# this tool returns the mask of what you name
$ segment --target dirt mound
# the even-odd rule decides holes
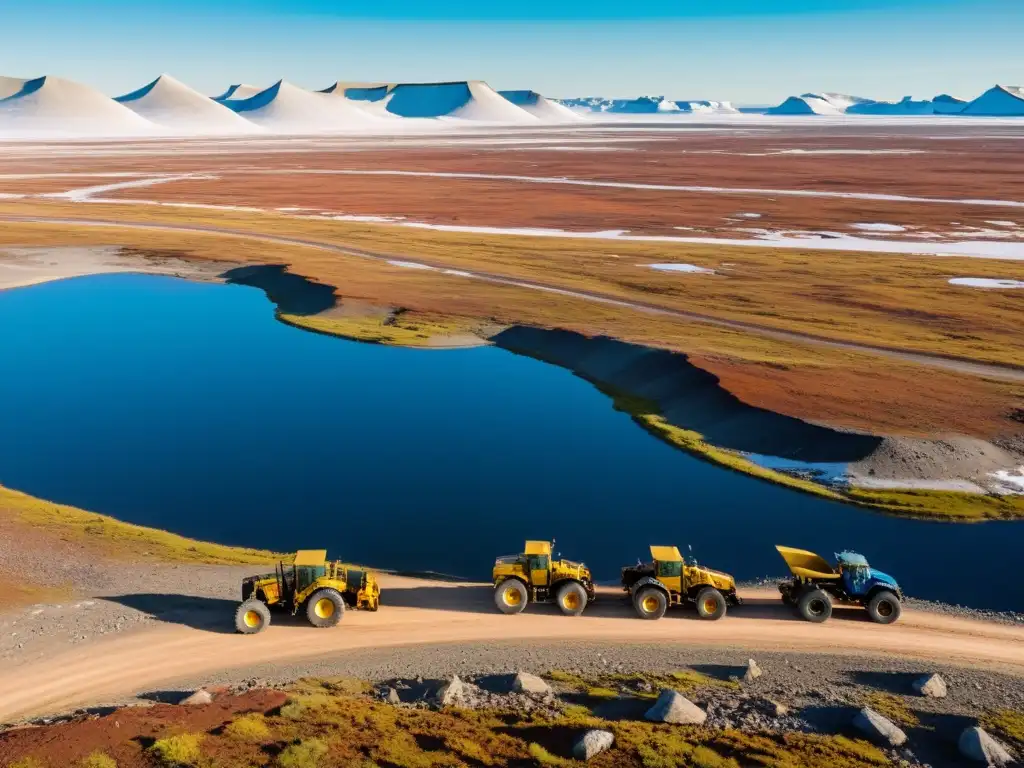
[[[1024,455],[976,438],[954,436],[936,440],[892,437],[884,438],[870,456],[850,465],[849,469],[854,481],[877,483],[881,481],[961,481],[978,484],[985,489],[991,482],[991,474],[1001,470],[1013,469],[1024,463]]]

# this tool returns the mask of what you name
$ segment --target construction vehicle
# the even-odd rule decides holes
[[[496,558],[492,574],[495,604],[500,611],[506,614],[521,613],[529,602],[555,602],[563,614],[577,616],[582,614],[587,604],[595,599],[595,591],[590,571],[584,564],[562,559],[552,560],[554,542],[542,541],[527,541],[522,554]]]
[[[624,567],[621,572],[622,587],[629,595],[638,616],[648,620],[660,619],[671,605],[694,604],[699,618],[707,620],[716,620],[725,616],[728,604],[739,605],[741,601],[737,594],[735,579],[729,574],[701,566],[694,557],[684,558],[676,546],[650,546],[652,561],[645,563],[638,561],[637,565]]]
[[[242,602],[235,613],[235,628],[241,634],[257,634],[271,623],[271,610],[278,610],[297,615],[302,611],[313,627],[334,627],[342,620],[346,607],[376,611],[380,602],[380,588],[374,574],[359,567],[335,561],[328,563],[326,550],[299,550],[290,565],[280,562],[273,573],[244,578],[242,584]]]
[[[834,603],[863,606],[873,621],[882,624],[891,624],[901,616],[902,591],[893,577],[870,567],[864,555],[846,551],[835,554],[837,562],[835,566],[813,552],[782,546],[775,546],[793,574],[793,579],[779,586],[783,601],[794,608],[797,614],[808,621],[819,623],[826,621],[832,614]]]

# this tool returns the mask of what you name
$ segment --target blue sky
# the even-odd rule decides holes
[[[281,77],[307,87],[323,87],[336,79],[397,81],[481,78],[500,88],[533,88],[552,96],[665,94],[673,98],[727,99],[743,103],[774,103],[795,92],[832,90],[879,98],[934,95],[942,90],[971,98],[996,82],[1018,84],[1024,80],[1024,52],[1019,31],[1024,25],[1024,0],[644,0],[630,3],[601,0],[464,0],[347,2],[343,0],[131,0],[36,0],[0,10],[0,74],[25,77],[48,73],[85,81],[112,95],[130,91],[163,71],[211,94],[236,81],[267,85]]]

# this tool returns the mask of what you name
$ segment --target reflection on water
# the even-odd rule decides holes
[[[995,608],[1024,610],[1024,582],[1005,577],[1004,563],[1015,561],[1024,527],[1011,522],[961,526],[896,519],[803,495],[701,462],[650,437],[589,384],[562,369],[495,348],[444,351],[399,349],[347,342],[276,323],[265,294],[249,286],[198,284],[151,276],[107,274],[0,293],[0,483],[35,495],[204,539],[283,550],[327,546],[333,555],[380,566],[438,571],[486,580],[494,556],[519,549],[524,538],[555,537],[564,555],[587,560],[599,580],[616,580],[619,566],[636,561],[651,543],[692,544],[697,557],[742,579],[784,572],[773,544],[782,543],[824,552],[856,548],[916,596]],[[950,578],[951,563],[971,562],[972,579]]]

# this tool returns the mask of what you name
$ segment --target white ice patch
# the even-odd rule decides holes
[[[435,268],[429,265],[409,261],[397,260],[388,260],[387,263],[392,266],[403,268],[425,270],[434,270]]]
[[[1016,494],[1024,494],[1024,466],[1020,466],[1016,471],[1008,470],[1000,470],[990,474],[1000,487],[1000,490],[1005,493]]]
[[[1002,220],[988,220],[984,223],[994,226],[1008,228],[1017,228],[1018,226],[1017,222]]]
[[[879,232],[887,232],[894,233],[906,231],[906,227],[898,225],[883,223],[855,223],[850,225],[852,228],[864,231]]]
[[[660,271],[694,273],[714,274],[714,270],[684,263],[661,263],[657,264],[653,264],[637,265]]]
[[[163,175],[152,177],[69,190],[64,192],[40,194],[39,197],[70,200],[76,202],[86,202],[100,194],[123,189],[145,187],[177,181],[190,180],[216,180],[218,176],[199,174],[180,174],[176,175]]]
[[[739,218],[752,219],[760,219],[763,215],[759,213],[738,213],[734,215]]]
[[[952,278],[948,282],[953,285],[979,288],[990,289],[1001,289],[1024,288],[1024,281],[1009,279],[975,278]]]

